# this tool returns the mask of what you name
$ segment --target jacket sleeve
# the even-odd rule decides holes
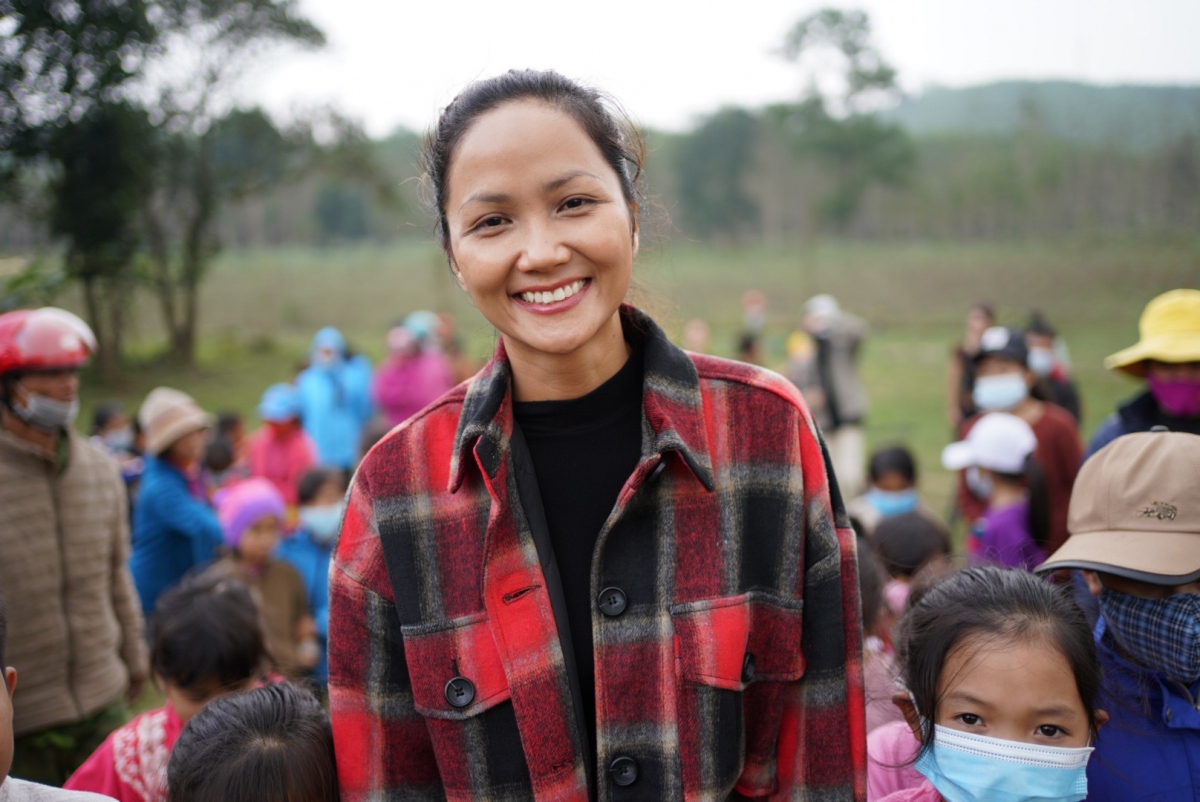
[[[143,618],[140,599],[136,591],[128,564],[130,537],[128,504],[125,486],[118,473],[114,469],[112,483],[117,502],[114,506],[114,519],[111,524],[112,537],[110,585],[113,605],[122,634],[121,656],[132,682],[144,680],[148,675],[148,659]]]
[[[190,542],[194,566],[210,562],[216,555],[216,550],[222,541],[222,531],[215,512],[209,507],[189,494],[183,486],[172,483],[164,483],[162,493],[155,501],[154,516],[171,531],[186,537]]]
[[[445,798],[425,719],[415,711],[400,625],[383,562],[370,491],[361,471],[352,488],[336,552],[330,570],[329,630],[328,651],[330,705],[341,799],[346,802],[381,799],[432,800]]]
[[[866,795],[866,745],[861,618],[855,541],[824,443],[802,426],[800,445],[805,488],[804,589],[802,648],[806,663],[804,676],[793,685],[784,710],[779,738],[778,785],[773,800],[820,798],[862,802]]]

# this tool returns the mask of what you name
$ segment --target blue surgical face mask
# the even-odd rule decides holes
[[[301,507],[298,514],[300,526],[308,532],[313,541],[321,545],[327,545],[335,539],[338,533],[345,503],[340,502],[334,505]]]
[[[933,743],[916,761],[915,768],[928,779],[947,802],[1077,802],[1087,797],[1086,766],[1093,747],[1065,748],[1011,741],[966,733],[938,725],[934,727]]]
[[[868,502],[879,513],[882,518],[889,518],[913,512],[917,509],[919,500],[915,489],[909,489],[901,491],[885,491],[871,486],[866,495]]]
[[[974,403],[981,411],[1009,411],[1018,405],[1028,395],[1028,387],[1022,374],[1017,372],[976,378],[973,394]]]
[[[969,489],[973,495],[980,499],[985,500],[989,499],[994,489],[994,484],[990,476],[983,474],[979,468],[975,466],[971,466],[966,469],[965,476],[965,481]]]
[[[1028,350],[1028,366],[1031,371],[1038,376],[1043,377],[1048,376],[1053,370],[1056,365],[1057,359],[1055,354],[1051,349],[1039,347],[1035,347]]]
[[[1200,681],[1200,594],[1180,593],[1160,599],[1145,598],[1105,588],[1100,594],[1099,605],[1112,636],[1131,658],[1144,666],[1190,686]]]

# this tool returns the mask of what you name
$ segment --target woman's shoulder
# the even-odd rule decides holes
[[[686,352],[694,363],[701,383],[725,383],[742,386],[753,391],[757,391],[807,413],[807,407],[799,390],[791,381],[778,373],[769,369],[743,362],[708,355]]]

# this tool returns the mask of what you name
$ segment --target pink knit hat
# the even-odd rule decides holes
[[[263,517],[275,516],[282,522],[286,515],[285,501],[273,484],[264,478],[257,477],[248,479],[219,492],[215,499],[226,545],[232,548],[238,548],[246,530]]]

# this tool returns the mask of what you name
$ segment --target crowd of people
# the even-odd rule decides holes
[[[683,799],[806,798],[932,802],[988,800],[1183,800],[1200,792],[1200,289],[1173,289],[1145,306],[1137,342],[1106,363],[1146,384],[1083,444],[1065,344],[1041,314],[1022,329],[999,326],[990,307],[976,306],[951,360],[946,412],[954,431],[941,462],[960,476],[954,512],[970,531],[958,554],[949,527],[921,498],[917,460],[902,444],[863,454],[866,395],[856,368],[867,325],[826,294],[810,299],[789,349],[788,378],[753,366],[766,298],[747,293],[740,362],[703,355],[706,327],[688,324],[684,352],[644,312],[624,303],[637,242],[635,150],[597,94],[553,73],[515,72],[472,85],[446,109],[431,136],[429,166],[443,246],[459,284],[501,336],[493,359],[472,376],[448,318],[417,311],[387,333],[388,360],[376,370],[332,327],[317,332],[302,371],[264,389],[253,434],[237,414],[212,415],[179,389],[155,388],[132,416],[111,402],[97,406],[92,437],[76,432],[80,372],[97,348],[91,330],[74,314],[52,307],[0,314],[0,667],[0,800],[303,802],[380,799]],[[150,681],[162,703],[129,719]]]

